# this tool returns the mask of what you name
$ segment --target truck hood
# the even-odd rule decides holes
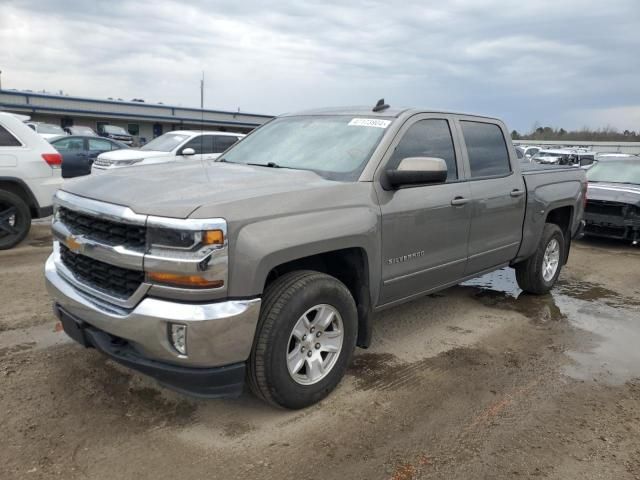
[[[174,156],[169,152],[164,152],[148,150],[128,149],[122,149],[103,153],[99,155],[99,158],[115,163],[119,161],[140,160],[148,158],[155,158],[169,156]]]
[[[122,168],[110,170],[103,174],[73,179],[64,183],[62,190],[84,197],[128,207],[137,213],[177,218],[202,218],[234,216],[239,213],[244,217],[251,214],[269,216],[295,208],[302,210],[305,201],[319,209],[322,202],[333,204],[338,201],[330,189],[343,189],[352,183],[330,181],[310,171],[242,165],[206,161],[202,162],[164,164]]]
[[[617,202],[631,204],[640,207],[640,185],[615,183],[590,182],[588,186],[588,193],[587,198],[590,200],[595,200]]]

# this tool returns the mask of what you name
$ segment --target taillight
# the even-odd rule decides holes
[[[58,168],[61,166],[62,162],[62,155],[58,153],[43,153],[42,156],[46,163],[53,168]]]

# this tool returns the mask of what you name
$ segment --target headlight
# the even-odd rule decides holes
[[[147,242],[149,248],[158,247],[165,249],[186,250],[192,250],[199,247],[210,246],[224,246],[224,232],[218,229],[214,230],[196,231],[182,230],[166,228],[154,228],[152,227],[147,229]]]
[[[146,238],[147,246],[144,265],[148,281],[158,285],[197,289],[218,289],[224,287],[227,276],[226,221],[222,219],[175,219],[150,216],[147,220]]]

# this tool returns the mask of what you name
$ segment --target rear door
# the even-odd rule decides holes
[[[202,160],[215,159],[217,156],[214,151],[214,135],[199,135],[193,138],[180,149],[181,150],[188,148],[193,148],[195,154],[191,156],[179,156],[178,159],[183,160]]]
[[[413,117],[403,126],[391,145],[378,171],[378,180],[383,170],[396,168],[403,158],[421,156],[442,158],[446,162],[448,169],[447,183],[406,187],[395,190],[384,190],[377,180],[375,187],[382,213],[382,253],[383,257],[381,295],[379,304],[387,304],[426,292],[440,286],[454,282],[463,276],[467,257],[467,243],[470,220],[470,209],[468,203],[470,195],[469,184],[463,181],[464,172],[459,145],[455,144],[451,117],[439,114],[424,114]]]
[[[90,173],[90,166],[86,142],[82,137],[69,136],[54,142],[53,146],[59,151],[63,158],[62,169],[62,173],[63,177],[68,178],[83,175]]]
[[[471,197],[471,218],[466,275],[478,273],[509,262],[515,257],[521,242],[526,199],[524,181],[517,165],[517,159],[511,157],[507,141],[507,132],[503,125],[489,119],[481,119],[474,117],[460,117],[458,122],[466,167],[469,174],[469,182]]]

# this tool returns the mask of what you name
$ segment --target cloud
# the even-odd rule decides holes
[[[527,130],[535,121],[569,128],[582,126],[587,119],[591,127],[602,124],[597,113],[618,109],[636,109],[640,102],[640,62],[633,61],[640,46],[638,0],[614,0],[607,3],[583,0],[513,2],[496,0],[456,0],[435,5],[418,0],[400,2],[376,0],[282,2],[249,0],[242,2],[156,0],[67,1],[4,0],[0,20],[0,62],[5,88],[59,91],[85,96],[135,98],[193,106],[199,103],[199,81],[202,70],[206,76],[206,105],[211,108],[277,113],[326,105],[373,104],[381,95],[395,105],[421,106],[489,114],[504,118],[514,129]],[[638,120],[633,114],[622,116],[611,125],[638,130],[640,126],[622,124]]]

